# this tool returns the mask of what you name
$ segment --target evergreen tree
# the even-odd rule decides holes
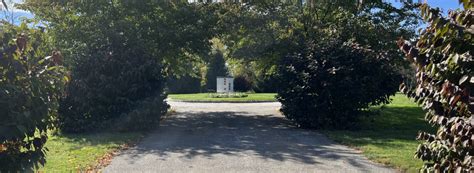
[[[219,50],[215,50],[211,56],[208,67],[206,77],[207,80],[206,87],[208,91],[216,91],[216,87],[217,83],[216,78],[219,76],[226,76],[229,74],[226,65],[226,61],[225,61],[223,52]]]

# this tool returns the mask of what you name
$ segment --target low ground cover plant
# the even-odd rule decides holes
[[[213,97],[215,98],[209,97],[209,93],[196,93],[194,94],[170,94],[168,98],[172,101],[180,101],[201,102],[273,102],[277,101],[275,97],[277,93],[245,93],[246,97],[239,96],[241,97],[227,98],[219,98]],[[226,97],[228,96],[223,96]]]
[[[208,97],[211,98],[243,98],[248,97],[248,94],[244,93],[240,93],[238,92],[236,93],[209,93]]]

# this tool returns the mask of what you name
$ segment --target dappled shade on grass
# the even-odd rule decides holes
[[[357,130],[347,131],[324,131],[328,136],[338,142],[361,149],[368,158],[375,161],[399,168],[404,171],[413,172],[417,172],[422,164],[421,160],[415,159],[414,154],[419,143],[415,139],[419,130],[433,132],[435,129],[424,120],[424,111],[402,94],[397,94],[393,99],[391,104],[385,106],[372,108],[372,110],[380,113],[364,118]]]
[[[41,172],[70,172],[85,171],[90,166],[94,166],[99,158],[110,152],[119,148],[126,143],[138,140],[142,135],[139,133],[115,133],[112,132],[108,133],[84,134],[52,135],[51,135],[45,146],[49,149],[46,156],[47,162],[44,167],[38,170]]]

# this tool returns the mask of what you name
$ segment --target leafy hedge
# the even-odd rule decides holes
[[[141,6],[136,2],[120,1],[111,5],[105,2],[94,2],[92,6],[86,2],[58,4],[51,3],[68,15],[63,16],[59,14],[44,15],[46,20],[50,20],[51,30],[57,38],[63,38],[69,40],[64,42],[58,42],[58,45],[68,50],[65,56],[71,71],[71,80],[66,89],[67,96],[60,103],[59,114],[57,123],[59,128],[64,132],[82,132],[99,131],[105,129],[114,129],[125,130],[129,129],[142,130],[153,127],[149,123],[158,121],[168,108],[164,91],[166,79],[165,68],[163,61],[166,49],[158,49],[161,42],[150,27],[154,21],[148,18],[152,10],[160,6]],[[41,16],[43,11],[38,9],[32,9]],[[81,17],[75,17],[75,13],[81,13]],[[135,13],[141,9],[144,13]],[[64,22],[70,23],[64,26]],[[31,6],[36,7],[37,3]]]
[[[192,76],[190,75],[184,75],[186,76],[176,77],[170,77],[167,81],[167,92],[170,94],[182,94],[193,93],[197,93],[201,92],[202,88],[201,83],[201,78]]]
[[[96,51],[84,57],[76,64],[75,69],[71,73],[71,81],[66,90],[68,95],[61,102],[58,123],[60,128],[65,132],[74,132],[91,131],[112,126],[119,127],[113,124],[117,119],[126,120],[134,120],[129,122],[138,127],[149,127],[142,124],[133,124],[136,122],[151,122],[159,120],[161,116],[166,112],[168,106],[164,100],[167,97],[163,93],[165,79],[159,61],[145,54],[133,54],[141,50],[128,47],[127,49],[119,48],[115,49],[116,54],[110,54],[107,52]],[[145,99],[150,99],[157,103],[153,103],[155,107],[147,107],[145,108],[160,109],[155,114],[149,113],[143,114],[142,117],[126,118],[120,116],[126,116],[130,113],[136,111],[143,111],[148,112],[148,110],[137,110]],[[134,121],[137,119],[146,119],[142,121]],[[161,103],[158,102],[155,98],[161,99]],[[123,126],[125,122],[119,122]]]
[[[419,132],[418,139],[423,141],[416,153],[416,157],[425,161],[422,172],[474,172],[474,121],[473,117],[474,107],[474,60],[473,56],[474,44],[474,33],[472,29],[474,22],[474,3],[470,1],[461,1],[465,10],[451,11],[448,18],[442,17],[439,9],[433,9],[425,4],[421,5],[421,12],[423,17],[429,24],[415,44],[401,39],[397,44],[406,55],[407,59],[415,64],[417,68],[416,79],[416,86],[401,84],[401,90],[421,104],[427,112],[425,119],[439,128],[436,134],[431,134],[424,132]]]
[[[209,41],[214,35],[214,27],[208,23],[215,23],[214,16],[207,14],[202,8],[206,5],[191,5],[184,1],[148,1],[144,2],[132,1],[77,1],[70,2],[51,0],[26,0],[21,7],[34,13],[36,17],[48,23],[49,30],[53,35],[57,46],[62,48],[68,66],[71,70],[71,81],[66,90],[68,95],[61,101],[58,120],[59,127],[66,132],[78,132],[102,130],[107,127],[117,127],[126,129],[151,128],[150,123],[158,121],[167,110],[168,106],[165,101],[166,96],[164,92],[166,77],[182,75],[193,70],[186,67],[196,61],[196,57],[202,57],[210,52],[211,46]]]
[[[278,99],[282,104],[281,110],[286,117],[304,128],[316,128],[320,129],[333,128],[341,129],[350,127],[357,122],[360,115],[360,111],[372,105],[388,102],[391,95],[394,95],[401,81],[401,77],[388,63],[381,55],[371,50],[360,47],[354,44],[344,44],[338,41],[331,42],[318,45],[310,45],[307,49],[284,58],[282,64],[279,69],[278,76],[279,86]]]
[[[254,91],[258,93],[275,93],[277,92],[279,87],[278,82],[278,81],[275,74],[270,74],[268,75],[265,74],[261,75],[257,75],[257,77],[255,81],[255,85],[253,88]]]
[[[252,84],[251,79],[246,78],[245,76],[241,76],[239,75],[234,77],[234,90],[240,92],[246,92],[251,90],[252,88]]]
[[[5,172],[30,171],[35,167],[42,165],[46,162],[45,157],[46,148],[44,146],[48,137],[47,132],[56,114],[57,102],[62,93],[63,86],[66,78],[63,77],[64,71],[62,65],[62,58],[60,52],[54,51],[51,56],[47,56],[50,52],[46,46],[45,41],[44,34],[41,30],[28,29],[24,23],[20,28],[6,23],[0,23],[0,172]]]

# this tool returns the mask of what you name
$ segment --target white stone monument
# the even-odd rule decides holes
[[[234,92],[234,78],[232,77],[217,77],[217,88],[216,86],[217,93],[225,93]]]

